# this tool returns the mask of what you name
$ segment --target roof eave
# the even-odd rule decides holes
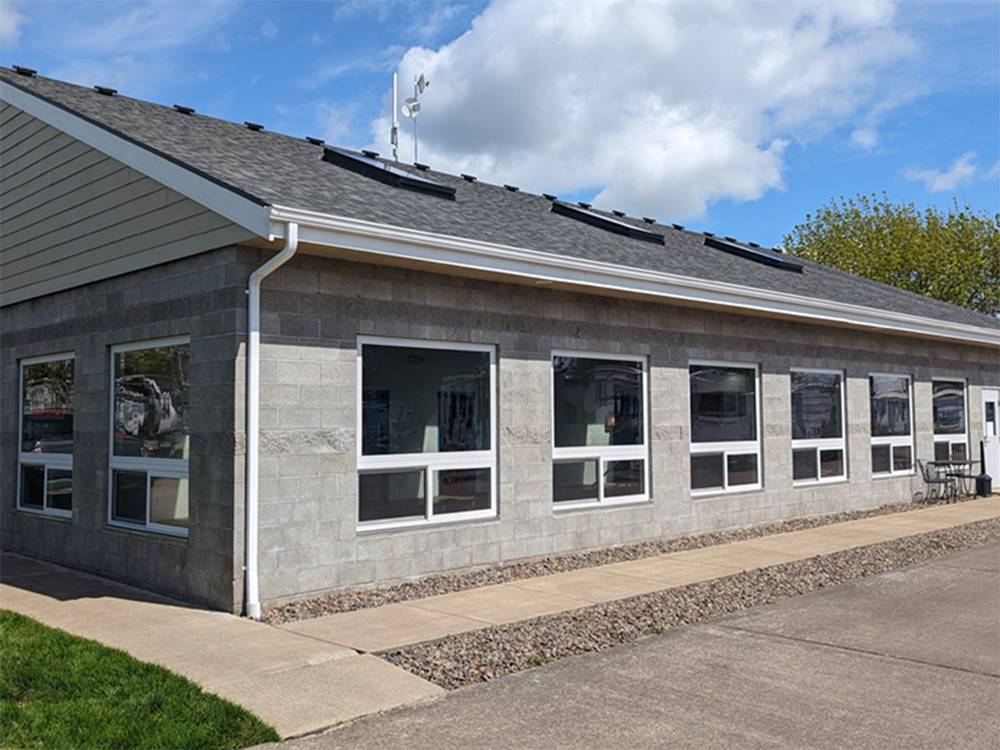
[[[69,110],[37,94],[0,79],[0,99],[114,159],[119,161],[261,237],[267,237],[270,225],[269,207],[264,201],[202,174],[189,165],[184,164],[105,126],[98,124],[79,113]]]
[[[726,283],[618,265],[342,217],[276,205],[271,207],[271,239],[283,238],[286,222],[298,223],[300,242],[415,262],[592,289],[607,293],[644,296],[718,307],[734,308],[757,314],[805,319],[817,322],[1000,348],[1000,330],[910,315],[902,313]]]

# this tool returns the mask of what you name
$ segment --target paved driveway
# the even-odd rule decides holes
[[[459,690],[433,702],[362,719],[335,730],[287,743],[296,750],[327,750],[333,748],[545,748],[725,747],[756,748],[1000,748],[1000,546],[993,545],[673,632],[601,653],[566,660],[490,683]]]

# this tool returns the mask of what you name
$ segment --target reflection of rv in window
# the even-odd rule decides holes
[[[141,375],[121,376],[116,380],[115,415],[115,438],[117,455],[169,457],[178,457],[183,448],[184,430],[184,420],[175,407],[170,392],[162,390],[155,380]]]

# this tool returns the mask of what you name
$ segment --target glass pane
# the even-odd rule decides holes
[[[757,435],[755,406],[756,388],[754,369],[695,365],[690,367],[691,426],[693,442],[707,442],[755,440]]]
[[[187,528],[189,524],[189,480],[185,478],[177,478],[153,476],[150,480],[150,523]]]
[[[114,432],[114,455],[185,459],[189,457],[189,432],[188,425],[190,344],[119,352],[114,355],[115,383]]]
[[[146,472],[115,471],[113,481],[113,518],[119,520],[142,524],[146,524]]]
[[[728,486],[755,484],[758,482],[758,477],[757,456],[754,454],[742,454],[740,455],[730,455],[727,457],[728,471]]]
[[[950,458],[950,444],[946,441],[934,442],[934,460],[937,462],[947,462]]]
[[[363,454],[370,455],[485,450],[490,449],[490,353],[477,351],[459,351],[376,345],[363,345],[362,384]]]
[[[817,439],[842,437],[841,401],[841,375],[833,373],[817,373],[792,371],[791,376],[791,398],[793,439]]]
[[[873,473],[888,473],[891,469],[891,450],[889,445],[873,445],[871,450],[872,456],[872,469]]]
[[[44,467],[24,464],[21,468],[21,493],[20,502],[21,506],[39,509],[43,507],[44,493]]]
[[[871,404],[871,436],[897,436],[910,435],[909,393],[909,381],[907,377],[891,376],[870,376]]]
[[[724,471],[723,454],[692,454],[691,459],[691,487],[695,490],[699,489],[720,488],[724,487]]]
[[[985,419],[986,427],[985,432],[987,436],[996,436],[1000,434],[998,424],[998,419],[997,410],[995,402],[989,401],[985,403]]]
[[[965,384],[960,381],[934,381],[932,385],[933,391],[933,421],[935,434],[964,434],[966,429],[965,420]]]
[[[951,443],[951,460],[957,462],[963,462],[968,460],[967,449],[967,444],[963,442]]]
[[[820,474],[822,478],[840,477],[845,475],[843,451],[839,449],[820,450]]]
[[[618,445],[637,445],[643,443],[642,380],[642,363],[621,361],[558,356],[553,358],[555,443],[556,447]]]
[[[368,521],[426,516],[426,482],[424,469],[414,469],[394,472],[359,474],[359,521]]]
[[[912,467],[911,446],[894,446],[892,450],[893,462],[893,471],[904,471],[908,470]]]
[[[49,468],[48,473],[48,480],[46,504],[48,508],[66,511],[70,511],[72,507],[72,471]]]
[[[813,480],[818,479],[817,452],[815,448],[793,450],[793,480]]]
[[[553,463],[553,502],[589,500],[598,500],[598,460],[587,460],[585,461],[563,462]]]
[[[639,495],[644,493],[644,460],[628,460],[626,461],[609,461],[605,463],[604,478],[604,497],[609,498]]]
[[[490,468],[477,469],[443,470],[436,473],[436,488],[433,509],[434,514],[442,514],[489,509],[491,492]]]
[[[73,411],[72,402],[74,371],[74,360],[68,360],[25,365],[23,371],[21,451],[39,453],[73,453]]]

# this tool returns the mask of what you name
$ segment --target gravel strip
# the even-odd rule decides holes
[[[453,636],[377,654],[388,661],[449,690],[503,676],[565,657],[607,649],[674,627],[752,607],[951,554],[958,550],[1000,541],[1000,518],[980,522],[789,563],[525,621]]]
[[[924,502],[892,504],[869,509],[802,518],[744,528],[687,536],[667,538],[576,553],[568,553],[489,566],[469,571],[435,574],[415,580],[375,588],[342,590],[314,598],[297,601],[264,611],[264,620],[272,625],[423,598],[522,579],[656,556],[661,554],[699,548],[871,517],[916,510],[933,504]]]

